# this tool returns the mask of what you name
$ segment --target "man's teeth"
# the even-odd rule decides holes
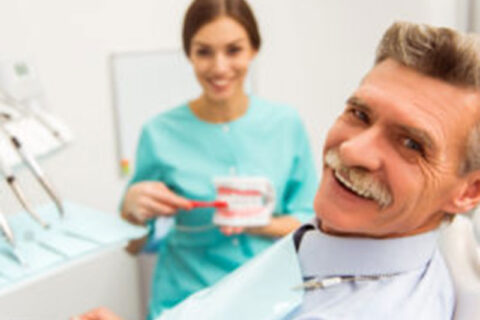
[[[338,173],[338,171],[334,171],[335,177],[345,186],[353,192],[358,195],[367,199],[372,199],[372,197],[369,191],[364,189],[360,189],[359,187],[354,185],[349,181]]]

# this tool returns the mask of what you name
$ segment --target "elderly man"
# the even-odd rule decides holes
[[[316,221],[302,227],[291,237],[284,238],[269,250],[212,288],[193,296],[176,308],[165,312],[159,319],[298,319],[452,319],[455,297],[448,271],[437,246],[437,230],[441,223],[476,206],[480,199],[480,49],[474,38],[448,29],[405,23],[395,23],[386,32],[378,48],[375,65],[348,99],[344,110],[329,132],[325,145],[323,175],[315,200]],[[106,310],[90,312],[91,320],[103,313],[106,320],[112,315]]]

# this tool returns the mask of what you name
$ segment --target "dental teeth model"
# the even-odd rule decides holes
[[[214,218],[214,223],[219,225],[238,226],[259,226],[268,224],[271,218],[275,205],[275,197],[274,190],[271,183],[268,179],[261,177],[224,177],[213,179],[217,190],[217,200],[225,202],[228,206],[217,208]]]

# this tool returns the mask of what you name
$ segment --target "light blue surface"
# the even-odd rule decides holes
[[[61,230],[82,236],[100,244],[108,244],[139,238],[145,235],[146,230],[142,227],[132,225],[122,220],[115,214],[108,214],[100,211],[70,203],[66,203],[66,209],[68,213],[68,209],[76,214],[69,214],[62,220],[57,219],[53,227],[59,227]]]
[[[1,276],[0,277],[0,287],[7,283],[8,281],[8,279]]]
[[[15,258],[11,247],[4,238],[0,239],[0,278],[4,281],[0,281],[0,290],[4,287],[32,276],[39,275],[69,261],[80,257],[88,253],[92,253],[108,245],[125,242],[131,239],[140,237],[146,234],[146,228],[133,226],[121,220],[117,215],[104,213],[94,209],[69,202],[64,202],[65,218],[60,218],[55,206],[51,204],[37,208],[37,212],[51,225],[48,229],[44,229],[24,212],[7,216],[8,220],[15,236],[16,244],[16,251],[26,262],[22,266]]]
[[[53,230],[40,234],[38,238],[38,242],[42,245],[50,248],[59,254],[66,257],[71,258],[91,251],[98,247],[95,243],[76,238],[70,235],[64,233],[59,229],[51,229]]]
[[[224,176],[260,176],[268,178],[274,185],[277,198],[274,216],[290,215],[302,221],[312,219],[312,202],[317,186],[317,176],[305,129],[295,109],[263,100],[252,95],[247,112],[237,120],[221,124],[208,123],[197,118],[186,104],[159,115],[145,124],[140,138],[136,160],[137,166],[131,184],[140,181],[161,181],[176,193],[189,199],[202,200],[212,200],[217,198],[213,178]],[[163,243],[158,248],[159,258],[154,275],[150,308],[150,317],[159,314],[163,308],[169,308],[193,293],[214,283],[272,244],[274,240],[245,234],[232,237],[224,236],[212,222],[213,209],[198,209],[189,211],[180,211],[175,217],[175,224]]]
[[[0,243],[0,269],[2,273],[2,276],[10,280],[14,280],[22,278],[26,273],[24,269],[14,257],[12,254],[11,250],[5,243]]]
[[[300,268],[296,258],[296,253],[291,236],[283,239],[272,247],[244,265],[235,272],[229,275],[216,285],[192,296],[175,308],[165,311],[157,320],[227,320],[276,320],[283,319],[284,315],[289,313],[302,302],[303,291],[294,289],[302,280]]]

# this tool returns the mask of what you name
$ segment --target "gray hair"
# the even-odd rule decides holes
[[[404,22],[396,22],[387,29],[377,49],[375,65],[389,58],[393,59],[400,63],[421,73],[447,82],[456,86],[476,89],[480,90],[480,41],[478,35],[466,34],[447,28]],[[461,175],[472,171],[480,169],[480,121],[474,127],[470,133],[465,145],[464,160],[459,169]]]

